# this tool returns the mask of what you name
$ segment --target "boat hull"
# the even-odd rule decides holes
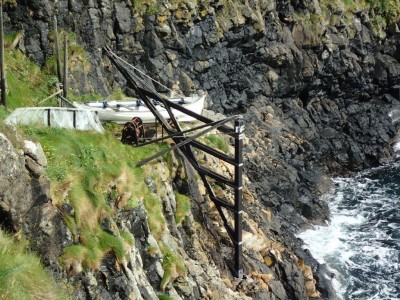
[[[114,122],[120,124],[124,124],[132,120],[132,118],[137,117],[141,119],[144,124],[153,124],[157,122],[156,118],[150,110],[145,105],[141,104],[138,99],[133,101],[118,101],[96,102],[78,103],[74,102],[74,107],[89,109],[96,112],[101,122]],[[204,106],[205,95],[194,95],[196,96],[177,99],[168,99],[171,101],[178,103],[182,102],[182,106],[200,115]],[[192,117],[175,109],[171,109],[178,122],[188,122],[196,120]],[[169,119],[170,117],[166,109],[158,104],[155,106],[159,112],[164,118]]]

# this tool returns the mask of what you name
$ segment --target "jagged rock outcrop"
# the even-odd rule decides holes
[[[2,184],[2,215],[7,214],[7,224],[2,222],[2,228],[23,233],[30,241],[30,248],[41,256],[44,263],[59,280],[67,281],[73,288],[74,298],[81,299],[93,298],[110,299],[157,299],[159,295],[166,294],[175,299],[305,299],[309,297],[318,298],[322,294],[317,289],[312,268],[305,260],[307,255],[294,253],[278,241],[279,237],[273,230],[277,225],[271,212],[260,207],[260,203],[247,188],[244,192],[244,205],[248,208],[244,218],[244,230],[243,235],[244,249],[245,275],[241,280],[233,278],[228,268],[233,252],[227,234],[214,206],[205,200],[204,187],[193,176],[189,177],[178,162],[173,158],[174,164],[172,171],[165,163],[159,163],[147,173],[146,182],[154,196],[162,204],[167,226],[160,241],[156,241],[152,233],[147,210],[142,202],[130,210],[121,210],[105,225],[110,233],[114,232],[113,226],[129,229],[136,241],[128,250],[124,259],[117,259],[114,252],[109,252],[97,269],[83,269],[79,262],[70,262],[69,268],[62,264],[60,258],[63,248],[74,243],[71,231],[64,223],[62,213],[67,209],[66,204],[56,208],[50,197],[48,183],[42,170],[40,174],[42,182],[36,185],[36,191],[24,191],[29,195],[37,195],[40,201],[19,195],[24,201],[17,200]],[[20,186],[28,188],[39,173],[32,171],[32,164],[46,163],[40,145],[25,140],[24,154],[19,154],[9,140],[1,134],[1,165],[8,167],[1,170],[2,177],[12,181],[8,185],[10,189]],[[185,190],[193,199],[193,214],[189,212],[181,224],[176,221],[177,202],[173,187]],[[232,169],[213,158],[208,156],[204,158],[210,166],[220,169],[225,176],[231,176]],[[171,255],[169,264],[177,263],[176,259],[184,265],[184,270],[170,269],[166,265],[166,254]],[[175,281],[163,283],[165,272],[171,272]],[[167,254],[159,248],[167,246],[174,251]],[[18,169],[19,173],[18,185],[12,179]],[[16,208],[21,208],[18,217],[14,214]],[[32,162],[23,166],[24,159]],[[154,171],[160,176],[154,178]],[[44,192],[34,194],[39,189]]]
[[[242,113],[246,120],[246,172],[250,179],[249,188],[257,194],[256,200],[275,217],[262,223],[262,231],[270,228],[276,239],[315,270],[322,270],[318,278],[317,289],[328,291],[321,296],[329,297],[329,286],[324,286],[323,268],[301,249],[301,244],[292,233],[313,223],[323,223],[329,216],[327,205],[318,197],[329,189],[329,174],[346,174],[390,161],[392,154],[389,146],[396,130],[387,114],[399,106],[399,84],[400,74],[398,33],[381,38],[374,35],[371,21],[365,11],[356,11],[346,20],[346,5],[339,5],[334,9],[326,5],[326,1],[239,1],[228,4],[223,1],[164,2],[153,7],[151,3],[146,6],[147,13],[140,13],[140,9],[129,1],[100,0],[96,1],[54,1],[42,0],[34,2],[19,1],[17,7],[6,9],[6,30],[25,32],[19,47],[41,65],[53,52],[49,35],[52,29],[52,16],[57,14],[60,28],[77,33],[78,39],[87,52],[90,69],[84,80],[75,80],[74,88],[81,91],[93,90],[107,95],[113,88],[120,87],[129,93],[124,80],[101,55],[101,47],[109,45],[128,61],[169,87],[176,86],[185,94],[201,88],[209,93],[208,108],[227,114]],[[290,264],[277,268],[293,282],[282,288],[286,296],[301,299],[305,296],[303,287],[293,288],[300,272]],[[250,205],[247,209],[250,218],[264,220]],[[269,278],[255,275],[257,279]]]
[[[261,107],[271,107],[274,115],[278,117],[282,130],[294,135],[308,145],[297,150],[307,153],[297,161],[307,161],[309,171],[320,167],[331,173],[343,173],[377,165],[390,159],[390,153],[385,149],[394,130],[387,115],[398,103],[398,89],[396,85],[400,77],[400,66],[397,60],[398,42],[394,36],[382,41],[375,38],[365,12],[354,14],[348,26],[335,19],[315,18],[327,10],[325,2],[306,2],[274,1],[221,3],[212,1],[193,1],[178,5],[174,2],[153,5],[155,15],[138,13],[139,8],[128,1],[89,1],[86,6],[79,2],[50,2],[43,0],[36,4],[21,5],[9,10],[9,30],[21,30],[25,32],[25,39],[21,47],[40,64],[52,55],[51,43],[47,37],[52,29],[51,15],[58,15],[60,27],[77,33],[81,43],[85,45],[91,67],[87,80],[96,92],[107,93],[118,84],[123,87],[124,81],[111,67],[101,55],[101,46],[111,45],[126,59],[167,86],[178,85],[182,92],[188,93],[200,88],[209,92],[209,107],[216,111],[228,113],[244,112],[249,123],[268,127],[268,121],[252,113]],[[298,157],[293,148],[290,155],[278,141],[275,159],[296,169],[296,162],[292,163],[290,156]],[[342,16],[346,10],[346,6],[338,6],[331,16]],[[287,202],[293,201],[303,195],[295,193]],[[76,87],[81,90],[88,90],[78,84],[87,81],[79,80]],[[308,193],[314,194],[315,188],[304,187]],[[249,167],[258,166],[250,160]],[[272,201],[279,201],[277,197],[272,197]],[[269,165],[262,169],[268,172]],[[298,177],[307,176],[292,173]],[[248,131],[249,136],[253,135],[253,131]],[[254,173],[253,182],[258,175]]]
[[[18,236],[23,235],[31,241],[30,248],[40,255],[43,262],[51,269],[58,269],[58,260],[65,246],[71,242],[70,233],[61,219],[60,212],[51,204],[50,193],[50,183],[45,174],[44,169],[48,163],[40,144],[29,141],[24,141],[21,150],[17,151],[9,140],[0,132],[0,172],[1,176],[0,183],[0,212],[1,228],[10,232],[15,232]]]
[[[33,207],[45,204],[48,200],[48,195],[49,181],[43,176],[46,163],[43,151],[40,146],[31,142],[24,145],[25,151],[17,152],[14,147],[4,134],[0,134],[0,148],[1,146],[0,157],[1,166],[0,173],[2,174],[0,182],[0,194],[2,218],[2,225],[12,231],[16,231],[22,227],[22,222]]]

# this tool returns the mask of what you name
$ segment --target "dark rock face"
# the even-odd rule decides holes
[[[63,248],[72,242],[69,231],[63,222],[60,213],[50,201],[49,189],[50,185],[48,180],[45,176],[43,167],[47,166],[47,160],[40,145],[29,141],[25,141],[25,145],[19,154],[8,139],[4,135],[0,133],[0,211],[1,219],[0,224],[2,229],[11,232],[21,232],[31,241],[30,248],[41,256],[42,262],[53,271],[59,271],[58,260]]]
[[[1,163],[0,172],[2,175],[0,181],[0,196],[1,206],[3,213],[10,222],[3,225],[12,231],[19,231],[23,225],[22,222],[33,207],[42,205],[48,201],[48,191],[49,183],[43,176],[43,171],[37,161],[33,160],[30,156],[18,155],[15,149],[6,137],[0,133],[0,165]],[[26,162],[28,169],[32,170],[30,174],[25,167]]]
[[[307,13],[320,13],[321,8],[313,1],[273,1],[264,7],[241,6],[239,17],[221,19],[222,7],[215,3],[206,8],[195,4],[169,10],[158,16],[132,17],[130,1],[57,1],[40,0],[34,3],[19,1],[19,7],[8,9],[9,22],[6,27],[10,31],[22,30],[26,33],[21,47],[36,61],[41,64],[53,54],[48,37],[52,22],[51,15],[58,14],[59,26],[77,33],[79,42],[85,45],[91,65],[91,70],[87,78],[96,91],[105,94],[115,87],[125,88],[125,82],[101,55],[101,46],[110,45],[129,62],[139,67],[159,82],[171,87],[177,81],[182,92],[188,93],[197,89],[205,90],[209,93],[208,105],[210,109],[228,114],[242,113],[246,120],[246,171],[252,182],[250,188],[256,192],[263,206],[271,210],[277,217],[271,228],[285,245],[302,253],[298,255],[320,270],[319,289],[325,291],[323,297],[329,297],[331,291],[322,274],[327,272],[306,253],[300,251],[301,244],[292,233],[312,223],[322,224],[329,216],[327,204],[318,197],[330,188],[329,175],[346,174],[389,162],[392,155],[389,144],[396,131],[388,115],[390,111],[400,106],[399,95],[400,65],[398,61],[400,50],[398,37],[390,36],[384,40],[377,40],[370,29],[368,18],[355,16],[353,24],[347,27],[339,24],[330,24],[314,31],[304,22],[294,22],[295,13],[304,19]],[[290,299],[306,299],[294,280],[289,286],[281,287]],[[24,210],[18,209],[18,213],[8,208],[7,203],[1,206],[8,218],[17,218]],[[293,279],[297,271],[283,264],[278,271]],[[33,185],[39,174],[28,159],[27,164],[33,175]],[[27,187],[21,187],[21,193],[26,193]],[[136,224],[138,232],[145,230]]]

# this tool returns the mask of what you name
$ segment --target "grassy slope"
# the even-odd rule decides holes
[[[135,163],[161,149],[159,145],[155,145],[137,149],[123,145],[110,133],[104,135],[88,132],[79,132],[56,128],[41,128],[23,127],[23,136],[41,142],[49,161],[46,171],[51,181],[51,193],[54,203],[63,211],[62,206],[66,204],[72,208],[72,213],[63,212],[63,219],[72,232],[76,244],[66,247],[60,261],[66,268],[74,267],[76,272],[86,268],[91,269],[98,268],[104,255],[110,252],[114,253],[118,260],[122,260],[128,248],[134,244],[134,238],[128,231],[113,224],[113,217],[121,210],[134,208],[142,200],[149,213],[149,222],[154,236],[161,237],[165,234],[166,223],[162,210],[162,204],[148,189],[144,181],[144,171],[135,167]],[[2,121],[13,108],[37,105],[44,98],[54,92],[55,77],[52,73],[52,59],[42,71],[38,66],[31,62],[19,51],[6,50],[7,72],[7,108],[0,107],[0,132],[5,132],[13,141],[17,142]],[[167,245],[159,244],[165,256],[165,277],[162,284],[165,285],[176,277],[181,271],[183,267],[181,262]],[[13,286],[19,294],[13,294],[13,290],[8,291],[10,299],[30,299],[30,294],[35,295],[34,283],[26,279],[13,281]],[[18,256],[27,260],[35,259],[33,254],[24,253],[23,248],[9,238],[6,247],[16,247],[21,250],[15,260],[10,260],[7,266],[19,268]],[[103,230],[102,225],[106,219],[111,221],[113,235]],[[8,282],[4,279],[0,284],[0,290],[6,290]],[[36,272],[46,274],[39,263],[35,268],[40,270]],[[47,288],[50,294],[59,293],[53,288]],[[45,105],[57,104],[51,101]],[[4,273],[4,278],[10,277]]]
[[[66,204],[73,208],[73,213],[64,212],[64,219],[73,234],[76,245],[67,247],[61,260],[67,268],[76,263],[84,268],[95,269],[99,267],[102,258],[108,251],[113,251],[118,259],[122,260],[127,249],[131,244],[132,236],[112,225],[113,231],[112,235],[103,230],[102,225],[106,220],[113,222],[115,215],[121,210],[133,209],[141,201],[149,202],[149,198],[153,197],[145,184],[143,171],[134,165],[139,161],[161,149],[157,144],[142,148],[134,148],[121,143],[110,133],[102,134],[73,131],[56,128],[26,128],[25,133],[31,138],[39,140],[43,147],[49,162],[46,172],[51,181],[51,192],[53,203],[63,211],[62,207]],[[157,218],[163,218],[162,209]]]
[[[135,162],[158,150],[158,146],[138,150],[122,145],[109,134],[103,136],[99,134],[75,132],[59,129],[42,129],[25,128],[25,134],[29,137],[39,140],[43,145],[49,160],[48,174],[52,182],[51,187],[54,201],[60,208],[64,203],[73,207],[73,214],[64,213],[64,220],[75,237],[76,244],[66,248],[60,260],[66,267],[72,264],[77,264],[84,268],[97,268],[102,258],[107,252],[113,252],[118,259],[123,259],[127,248],[134,243],[131,233],[119,228],[111,235],[101,228],[102,221],[106,218],[112,218],[119,209],[127,209],[135,207],[142,200],[149,213],[149,224],[155,238],[161,238],[165,232],[166,222],[162,212],[162,204],[148,190],[143,180],[144,174],[142,170],[134,167]],[[16,241],[0,232],[0,294],[7,299],[28,299],[35,297],[62,299],[64,296],[41,266],[39,260],[32,254],[24,252],[24,245]],[[6,50],[8,105],[10,109],[23,106],[32,106],[36,105],[55,90],[54,60],[50,60],[44,71],[31,62],[21,52]],[[396,1],[360,1],[346,0],[345,4],[350,13],[360,8],[368,9],[378,27],[386,27],[399,17],[400,8]],[[184,272],[182,262],[167,245],[160,245],[164,256],[163,264],[165,271],[162,288],[175,277]],[[190,209],[188,200],[177,195],[178,209],[176,219],[179,224]],[[0,121],[8,114],[10,110],[0,107]],[[329,3],[329,8],[335,5],[334,1]],[[55,104],[50,101],[46,105]],[[211,144],[217,142],[210,139]]]
[[[58,286],[49,273],[44,270],[39,258],[32,254],[25,251],[26,243],[16,241],[11,237],[0,231],[0,299],[67,299],[66,293],[62,287]]]

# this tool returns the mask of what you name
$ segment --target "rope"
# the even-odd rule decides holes
[[[114,57],[122,62],[128,66],[132,68],[138,72],[142,75],[148,78],[152,81],[163,87],[173,93],[174,93],[174,91],[161,83],[158,81],[154,79],[137,68],[120,57],[115,54],[114,52],[110,51],[110,52]],[[184,97],[183,95],[179,95],[179,96]]]

